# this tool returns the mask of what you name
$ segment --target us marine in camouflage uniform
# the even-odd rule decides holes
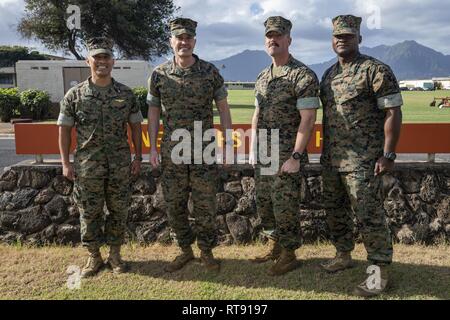
[[[141,152],[141,123],[143,118],[131,89],[113,79],[111,73],[114,63],[111,40],[103,38],[93,38],[88,43],[89,54],[86,62],[91,67],[91,78],[70,89],[61,102],[60,114],[58,119],[59,131],[59,143],[64,176],[74,181],[74,199],[80,212],[81,238],[82,244],[89,252],[88,262],[82,271],[82,277],[94,276],[104,265],[99,249],[103,242],[110,246],[110,252],[106,264],[116,273],[125,272],[127,267],[120,257],[120,248],[124,240],[127,216],[131,198],[131,174],[136,175],[140,172]],[[77,134],[77,144],[73,168],[69,161],[69,154],[71,142],[71,129],[75,126]],[[131,126],[132,138],[136,153],[135,160],[131,163],[130,148],[127,137],[127,123]],[[105,203],[109,214],[104,214]]]
[[[173,231],[178,245],[183,252],[164,268],[168,272],[173,272],[182,268],[190,261],[195,258],[191,246],[196,239],[201,252],[200,261],[209,270],[218,271],[220,267],[219,261],[213,258],[212,249],[217,245],[216,204],[216,195],[218,183],[216,164],[208,165],[194,157],[201,158],[202,154],[195,154],[192,146],[191,154],[186,156],[191,160],[180,164],[172,158],[172,150],[180,142],[170,139],[176,129],[186,129],[194,138],[194,122],[202,126],[202,136],[204,131],[213,128],[213,99],[220,114],[222,129],[231,129],[231,120],[224,81],[216,67],[192,54],[196,41],[195,35],[197,22],[183,17],[170,21],[171,37],[170,41],[174,54],[173,60],[158,66],[153,72],[149,80],[148,100],[149,106],[149,134],[151,141],[151,150],[150,161],[153,167],[158,167],[157,137],[160,116],[162,112],[164,132],[161,145],[162,186],[167,208],[169,224]],[[190,191],[193,203],[193,216],[195,220],[195,235],[190,225],[187,206]],[[205,142],[203,148],[209,143]]]
[[[386,266],[391,263],[393,251],[391,236],[386,221],[386,215],[381,194],[381,175],[392,170],[396,156],[394,152],[399,136],[401,124],[401,111],[402,99],[397,81],[392,71],[388,66],[373,58],[359,53],[361,18],[349,15],[334,17],[333,46],[339,61],[325,72],[321,84],[321,98],[324,109],[323,125],[324,135],[324,144],[321,162],[324,166],[323,177],[323,193],[328,223],[331,233],[331,238],[337,250],[336,257],[322,266],[328,271],[335,272],[352,266],[351,252],[354,248],[352,210],[361,226],[360,232],[371,263],[381,267],[381,286],[377,289],[369,289],[366,280],[355,288],[355,294],[366,296],[376,295],[384,290],[388,279]]]
[[[271,129],[279,130],[279,159],[282,166],[275,175],[264,175],[262,171],[263,165],[257,163],[256,169],[256,193],[257,211],[262,220],[263,232],[269,237],[271,246],[269,253],[252,261],[259,263],[272,260],[277,260],[269,269],[269,275],[281,275],[294,269],[299,265],[295,255],[295,250],[301,246],[301,239],[299,215],[299,202],[302,166],[308,162],[306,147],[310,138],[316,118],[316,111],[319,107],[319,83],[315,74],[305,65],[292,57],[289,53],[289,47],[291,43],[290,33],[292,25],[290,21],[282,17],[276,16],[267,18],[265,25],[265,44],[267,52],[272,58],[273,64],[261,72],[257,79],[255,87],[256,99],[255,103],[256,107],[252,121],[252,129],[254,133],[266,128],[268,138],[272,140]],[[250,162],[256,165],[256,154],[251,153]],[[257,135],[252,136],[252,150],[254,149]]]

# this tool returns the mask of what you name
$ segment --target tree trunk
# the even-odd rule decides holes
[[[84,57],[80,56],[76,50],[76,36],[77,30],[72,30],[70,34],[68,43],[69,49],[70,52],[75,56],[77,60],[84,60]]]

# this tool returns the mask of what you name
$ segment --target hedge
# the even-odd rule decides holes
[[[9,122],[14,115],[15,117],[18,113],[20,105],[20,96],[19,92],[17,88],[10,88],[6,89],[0,88],[0,121],[5,122]]]
[[[0,121],[5,122],[9,122],[12,117],[31,118],[34,120],[44,120],[48,113],[51,103],[49,94],[44,91],[32,89],[21,92],[19,92],[18,88],[9,88],[7,89],[0,89]]]
[[[20,100],[21,104],[19,108],[19,112],[22,118],[31,118],[34,120],[43,120],[46,116],[49,110],[51,104],[50,97],[48,93],[44,91],[32,89],[24,91],[20,94]]]

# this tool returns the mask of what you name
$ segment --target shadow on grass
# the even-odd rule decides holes
[[[255,106],[249,105],[230,105],[230,109],[247,110],[254,110],[255,108]],[[215,107],[213,110],[214,116],[218,116],[219,114],[218,110]]]
[[[269,288],[308,292],[312,292],[312,298],[317,298],[318,293],[326,294],[351,295],[354,287],[366,278],[365,271],[368,265],[366,261],[355,260],[356,264],[354,268],[346,270],[333,274],[329,274],[321,269],[319,265],[327,259],[315,259],[303,260],[300,268],[280,277],[271,277],[265,273],[272,263],[256,264],[246,260],[224,259],[221,265],[221,271],[217,274],[206,271],[197,260],[191,262],[183,269],[173,273],[166,273],[163,269],[169,262],[152,260],[129,262],[131,268],[130,272],[141,275],[175,281],[203,281],[223,284],[229,286],[251,288]],[[408,264],[395,262],[392,266],[390,273],[391,284],[388,292],[379,297],[383,299],[396,298],[405,299],[423,296],[440,299],[450,299],[450,267]]]
[[[255,106],[253,105],[244,105],[230,104],[230,109],[243,109],[254,110],[255,108]]]

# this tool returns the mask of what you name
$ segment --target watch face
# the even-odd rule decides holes
[[[388,153],[385,155],[385,158],[393,161],[396,159],[396,154],[392,152]]]
[[[292,156],[295,160],[299,160],[301,158],[301,154],[297,152],[296,152],[292,154]]]

